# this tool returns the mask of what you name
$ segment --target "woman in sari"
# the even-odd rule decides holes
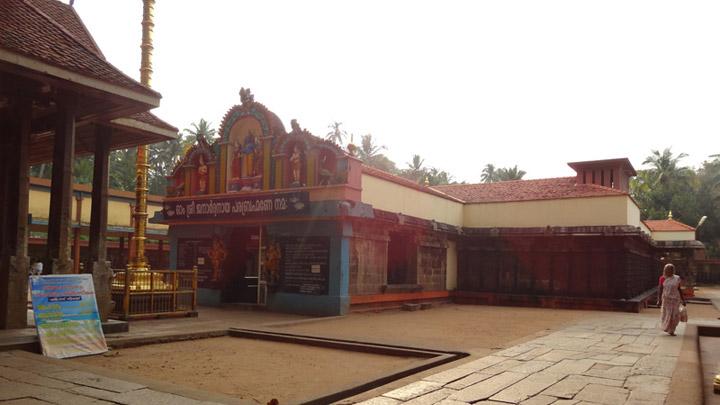
[[[675,269],[673,264],[666,264],[663,270],[663,275],[660,279],[658,295],[658,304],[661,304],[661,329],[670,335],[675,336],[675,330],[680,320],[680,304],[686,305],[680,289],[681,278],[674,274]]]

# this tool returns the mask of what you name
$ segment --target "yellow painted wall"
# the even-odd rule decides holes
[[[459,226],[463,223],[463,204],[404,186],[366,174],[362,174],[362,202],[370,204],[375,208],[391,212],[401,213],[416,217]]]
[[[131,216],[130,205],[135,203],[131,200],[123,201],[110,199],[108,202],[108,225],[130,227],[130,218]],[[31,189],[29,199],[29,211],[35,219],[48,219],[49,215],[49,211],[50,195],[49,191]],[[91,212],[91,198],[84,194],[82,202],[82,222],[89,225]],[[148,210],[149,218],[154,216],[155,212],[162,210],[162,205],[158,203],[148,203]],[[75,197],[73,195],[71,220],[75,223],[77,205]],[[149,223],[147,228],[156,229],[167,229],[166,225]]]
[[[447,241],[446,260],[446,290],[455,290],[457,287],[457,243],[454,241]]]
[[[576,198],[553,200],[467,204],[464,211],[465,227],[528,227],[626,225],[628,224],[628,215],[627,196],[613,196],[609,197]]]
[[[695,240],[695,231],[679,231],[677,232],[652,232],[652,239],[659,241],[688,241]]]

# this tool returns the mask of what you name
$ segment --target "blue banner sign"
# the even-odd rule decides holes
[[[44,355],[55,358],[64,358],[103,353],[108,351],[97,307],[92,275],[88,274],[73,274],[71,275],[55,275],[31,276],[31,293],[35,323]]]

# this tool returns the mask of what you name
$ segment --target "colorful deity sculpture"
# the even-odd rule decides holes
[[[303,158],[300,149],[298,145],[295,145],[292,154],[289,159],[292,172],[292,185],[297,186],[301,185],[300,180],[301,174],[301,170]]]
[[[197,172],[198,176],[198,192],[201,194],[206,194],[208,191],[207,187],[208,183],[208,167],[204,160],[203,155],[199,155]]]
[[[209,253],[209,256],[211,260],[212,268],[212,281],[218,281],[221,266],[227,255],[227,251],[223,242],[219,237],[215,236],[212,243],[212,248]]]

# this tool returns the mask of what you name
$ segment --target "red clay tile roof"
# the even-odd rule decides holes
[[[573,198],[627,195],[626,191],[590,184],[576,184],[576,177],[564,177],[544,179],[509,181],[492,183],[445,185],[432,187],[435,189],[468,203],[479,203],[525,201]]]
[[[127,117],[128,118],[132,119],[148,124],[175,132],[178,132],[178,128],[171,125],[161,119],[150,112],[140,112]]]
[[[105,60],[105,58],[100,49],[76,12],[74,8],[60,1],[52,0],[28,0],[32,5],[41,10],[51,18],[59,23],[63,27],[86,48],[92,50]]]
[[[38,60],[42,62],[146,95],[159,98],[160,94],[139,83],[126,75],[105,60],[81,20],[72,8],[56,0],[0,0],[0,48]]]
[[[435,189],[431,187],[427,187],[416,183],[416,182],[400,177],[373,167],[362,164],[362,173],[366,174],[392,182],[406,187],[411,188],[440,197],[458,202],[462,202],[457,198]]]
[[[666,219],[664,220],[647,220],[643,221],[648,228],[653,232],[668,232],[695,231],[695,228],[688,225],[682,223],[673,219]]]

